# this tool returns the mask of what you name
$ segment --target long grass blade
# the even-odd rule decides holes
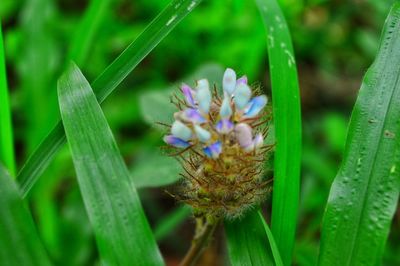
[[[365,76],[351,117],[342,164],[332,185],[324,217],[319,260],[319,265],[380,265],[386,241],[389,233],[391,221],[396,210],[400,187],[400,50],[400,3],[396,2],[388,16],[382,33],[380,46],[375,60]]]
[[[301,120],[299,87],[296,67],[290,34],[285,19],[279,6],[275,0],[256,0],[258,6],[263,18],[267,35],[267,41],[269,62],[272,86],[273,117],[275,129],[275,136],[276,146],[274,158],[274,177],[271,228],[282,257],[284,265],[290,265],[293,250],[297,218],[299,195],[300,163],[301,151]]]
[[[9,97],[6,72],[4,51],[2,31],[0,23],[0,160],[10,172],[12,176],[15,176],[15,171],[16,171],[14,150],[13,143],[13,132],[12,127],[10,106],[9,101]]]
[[[21,199],[19,190],[16,184],[8,174],[4,168],[0,164],[0,264],[13,266],[14,265],[34,266],[39,265],[51,265],[45,250],[39,239],[33,220],[28,210]]]
[[[101,104],[105,99],[123,80],[157,45],[177,24],[199,4],[202,0],[174,0],[153,20],[140,36],[125,49],[123,53],[110,64],[106,69],[92,84],[94,90],[97,98]],[[55,155],[65,142],[65,136],[62,124],[60,121],[42,142],[30,157],[21,170],[17,178],[20,184],[23,196],[25,197],[36,181],[52,160]]]
[[[72,59],[78,66],[84,63],[88,54],[89,50],[94,38],[96,33],[100,26],[103,18],[111,3],[111,0],[91,0],[89,5],[85,12],[84,16],[76,30],[71,45],[68,58]]]
[[[19,27],[22,41],[18,47],[18,57],[15,63],[18,76],[19,89],[23,91],[23,105],[26,122],[24,132],[25,150],[28,154],[32,152],[46,134],[58,120],[59,115],[57,111],[57,101],[55,88],[57,75],[61,72],[60,65],[57,61],[61,54],[52,26],[55,22],[57,11],[55,1],[49,0],[26,0],[20,13],[19,20]]]
[[[121,156],[109,127],[90,85],[75,64],[71,64],[67,71],[60,79],[58,85],[59,101],[62,119],[73,160],[81,192],[90,221],[94,229],[97,243],[102,260],[107,265],[164,265],[149,225],[145,216],[136,190],[130,181],[129,172]]]
[[[252,211],[241,220],[230,222],[228,221],[224,222],[228,245],[228,251],[232,266],[272,265],[283,266],[282,261],[280,257],[279,252],[272,235],[260,211]]]
[[[158,242],[161,241],[171,233],[181,224],[192,214],[192,211],[190,207],[186,205],[183,205],[178,207],[171,212],[167,216],[163,217],[159,224],[155,227],[154,232],[155,237]]]

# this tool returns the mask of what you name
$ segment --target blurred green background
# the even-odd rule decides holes
[[[219,67],[232,67],[240,74],[248,75],[250,82],[261,85],[270,96],[265,32],[254,1],[234,0],[206,0],[178,25],[133,72],[105,102],[103,108],[126,162],[132,170],[133,182],[139,186],[141,198],[151,224],[155,231],[168,265],[176,265],[190,244],[193,228],[187,209],[180,207],[165,191],[175,185],[153,187],[157,184],[169,184],[175,180],[178,165],[160,153],[162,131],[147,122],[139,104],[160,109],[158,100],[165,95],[164,91],[186,77],[193,77],[193,73],[216,73]],[[280,0],[291,30],[298,65],[303,111],[303,160],[300,210],[294,259],[296,265],[315,265],[318,251],[321,220],[331,183],[338,169],[345,140],[348,119],[364,74],[374,57],[379,41],[380,31],[393,0],[331,0]],[[59,118],[56,94],[56,81],[70,57],[75,59],[89,81],[93,81],[118,54],[132,42],[155,16],[168,4],[169,0],[1,0],[0,12],[5,40],[8,80],[10,88],[17,158],[19,168]],[[92,231],[86,216],[68,149],[64,148],[29,195],[29,202],[41,236],[56,265],[98,265],[98,256]],[[384,258],[384,265],[400,265],[400,211],[396,212]],[[226,255],[221,231],[200,263],[204,265],[223,265]],[[182,219],[182,225],[175,226]],[[267,200],[266,209],[271,204]]]

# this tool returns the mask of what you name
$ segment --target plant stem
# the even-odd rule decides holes
[[[218,224],[218,220],[216,221],[206,221],[204,224],[198,220],[196,226],[196,234],[193,240],[190,248],[186,254],[184,258],[180,264],[180,266],[194,266],[197,260],[204,251],[208,244],[210,239],[214,232]]]

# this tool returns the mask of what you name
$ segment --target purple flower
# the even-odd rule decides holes
[[[186,148],[190,146],[190,144],[188,142],[181,139],[172,135],[166,135],[168,136],[164,136],[163,141],[164,139],[164,142],[172,146],[179,148]]]
[[[259,112],[264,108],[267,103],[267,98],[265,95],[261,95],[253,98],[250,100],[245,109],[245,111],[243,117],[246,118],[252,118],[258,115]]]
[[[195,107],[195,102],[194,98],[195,94],[194,90],[191,89],[187,84],[183,83],[181,87],[182,92],[185,98],[186,103],[190,106],[193,107]]]
[[[189,109],[185,109],[181,114],[180,112],[180,118],[185,121],[195,124],[201,124],[206,122],[207,121],[202,115],[199,111],[198,109],[191,108],[187,108]]]
[[[221,141],[218,141],[204,148],[203,149],[203,150],[207,157],[215,159],[217,159],[222,151],[222,145]]]
[[[233,130],[234,126],[233,122],[232,122],[228,119],[221,119],[217,124],[215,128],[216,128],[217,132],[222,133],[220,134],[225,134],[229,133]]]

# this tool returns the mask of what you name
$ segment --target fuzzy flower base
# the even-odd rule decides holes
[[[180,160],[184,171],[181,175],[183,180],[179,193],[174,197],[192,206],[196,215],[232,219],[239,217],[246,211],[266,198],[268,191],[267,182],[262,180],[265,159],[273,146],[264,144],[264,140],[268,132],[268,127],[264,125],[269,122],[270,118],[263,109],[267,103],[267,98],[264,94],[252,97],[253,92],[248,84],[245,76],[237,79],[234,71],[228,68],[224,73],[223,82],[223,95],[219,95],[215,86],[212,94],[207,79],[198,80],[194,90],[184,83],[181,88],[184,97],[176,96],[173,102],[179,110],[174,115],[175,121],[170,127],[170,135],[165,135],[164,140],[169,146],[176,149],[173,154]]]

